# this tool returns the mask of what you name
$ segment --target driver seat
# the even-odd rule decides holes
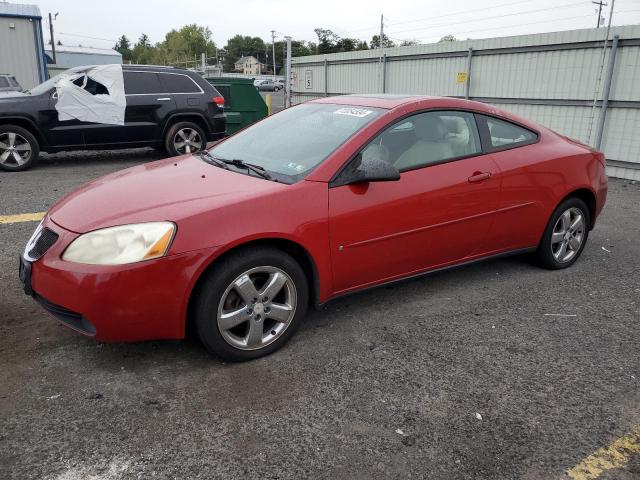
[[[409,149],[402,153],[395,163],[395,166],[400,170],[406,170],[434,163],[447,158],[451,158],[455,156],[452,146],[448,139],[448,130],[444,122],[437,114],[427,113],[416,117],[413,121],[414,128],[414,132],[418,139]]]

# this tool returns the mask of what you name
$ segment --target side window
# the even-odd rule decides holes
[[[108,89],[102,84],[94,80],[86,75],[82,75],[84,76],[79,77],[72,82],[79,87],[84,89],[92,95],[109,95]]]
[[[15,87],[20,87],[20,85],[15,78],[16,77],[8,77],[9,82],[10,86]]]
[[[0,77],[0,88],[5,87],[9,87],[9,81],[7,77]]]
[[[166,92],[171,93],[200,93],[201,89],[189,76],[181,74],[172,74],[162,73],[160,75]]]
[[[150,72],[137,72],[123,71],[125,91],[126,94],[157,94],[166,92],[162,87],[156,73]]]
[[[537,134],[529,130],[509,122],[490,117],[484,116],[489,132],[491,144],[492,148],[499,148],[507,146],[516,146],[520,144],[527,144],[537,140]]]
[[[392,164],[401,171],[410,170],[453,159],[481,153],[481,144],[473,113],[453,111],[434,111],[411,116],[393,125],[380,134],[362,150],[362,157],[375,156]]]

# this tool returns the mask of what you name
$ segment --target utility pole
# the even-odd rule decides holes
[[[601,15],[603,6],[609,5],[601,0],[598,1],[592,1],[593,4],[598,5],[598,13],[597,24],[596,28],[599,28],[601,23],[602,17]]]
[[[291,42],[292,38],[289,36],[285,36],[286,46],[286,51],[285,74],[285,108],[289,108],[291,105]]]
[[[275,81],[276,71],[276,66],[275,47],[275,30],[271,30],[272,42],[272,51],[273,71],[273,75]]]
[[[380,55],[379,60],[379,80],[380,90],[383,94],[385,89],[384,82],[384,77],[385,73],[383,69],[385,68],[383,61],[383,41],[384,35],[383,31],[384,27],[383,16],[381,13],[380,27],[379,46]]]
[[[49,20],[50,32],[53,62],[54,64],[58,63],[56,61],[56,47],[55,43],[54,34],[53,19],[57,18],[58,14],[57,12],[53,17],[51,13],[48,14]]]

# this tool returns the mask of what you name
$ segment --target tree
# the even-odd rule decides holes
[[[380,39],[379,41],[380,36],[378,35],[374,35],[371,40],[369,44],[370,49],[380,48]],[[388,38],[386,34],[383,34],[383,40],[382,44],[383,48],[388,48],[395,47],[395,43],[392,40]]]
[[[318,38],[317,53],[320,54],[333,53],[337,51],[337,44],[340,40],[340,37],[331,30],[330,29],[316,28],[314,31]]]
[[[127,61],[131,60],[131,45],[129,39],[124,35],[122,35],[115,44],[114,49],[122,55],[123,61]]]
[[[416,40],[404,40],[398,45],[401,46],[414,46],[419,45],[419,42]]]
[[[229,71],[233,70],[234,63],[243,56],[253,56],[261,62],[266,63],[267,57],[266,51],[268,50],[264,41],[258,37],[243,36],[238,34],[227,41],[227,45],[225,47],[226,54],[224,58],[224,67],[225,71]]]
[[[136,46],[142,46],[146,48],[147,48],[151,47],[151,43],[150,43],[148,35],[144,33],[142,33],[137,42]]]
[[[453,35],[449,34],[442,37],[438,42],[438,43],[445,42],[454,42],[458,40]]]

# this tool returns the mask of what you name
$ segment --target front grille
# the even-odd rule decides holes
[[[85,335],[94,336],[96,332],[95,326],[79,313],[53,303],[34,292],[34,299],[53,316],[67,325],[85,334]]]
[[[43,256],[52,245],[56,242],[59,237],[57,233],[47,228],[43,228],[38,237],[32,247],[27,253],[28,258],[33,261],[37,260]]]

